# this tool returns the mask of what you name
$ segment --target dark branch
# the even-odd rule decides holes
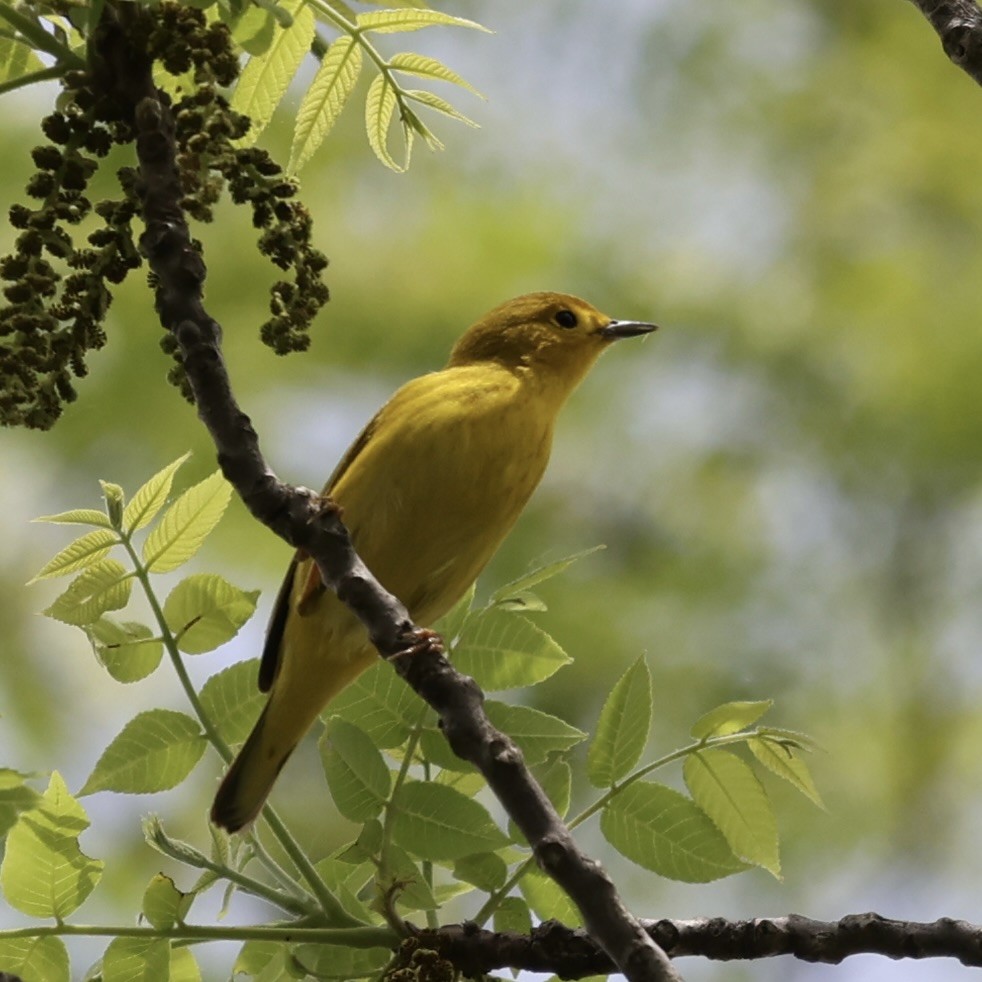
[[[928,20],[938,34],[945,52],[951,61],[971,76],[978,84],[982,85],[982,11],[974,0],[911,0]]]
[[[397,671],[438,713],[453,750],[477,766],[530,843],[540,863],[575,901],[592,935],[628,979],[640,982],[670,982],[681,977],[621,902],[607,873],[579,850],[566,827],[526,767],[520,751],[509,738],[492,727],[483,710],[483,695],[473,681],[452,669],[439,643],[414,627],[403,604],[384,590],[354,552],[336,509],[305,490],[293,488],[279,481],[263,460],[255,430],[234,399],[220,346],[221,330],[202,305],[205,264],[194,248],[182,208],[171,114],[165,98],[153,87],[150,61],[127,37],[122,25],[111,20],[103,25],[99,47],[102,61],[120,99],[130,102],[136,127],[144,232],[140,244],[157,279],[157,310],[164,327],[175,334],[200,417],[214,439],[221,469],[256,519],[315,560],[324,579],[362,620],[381,655],[391,658]],[[129,3],[121,7],[131,17],[142,17],[141,8]]]
[[[730,922],[722,918],[642,921],[647,931],[671,957],[696,956],[717,960],[749,960],[788,954],[804,961],[837,964],[853,954],[878,954],[895,959],[954,958],[966,966],[982,967],[982,927],[946,917],[931,923],[899,921],[868,913],[849,915],[836,922],[824,922],[797,915]],[[545,922],[534,929],[530,936],[481,930],[472,924],[452,925],[419,933],[415,940],[420,947],[435,949],[467,976],[477,976],[502,968],[553,973],[566,980],[611,972],[615,966],[584,931],[572,930],[556,922]]]

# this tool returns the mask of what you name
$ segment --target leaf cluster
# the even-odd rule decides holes
[[[213,830],[210,852],[171,837],[157,818],[146,822],[146,842],[197,877],[185,893],[161,872],[147,887],[141,911],[150,927],[117,932],[98,969],[104,979],[123,978],[118,962],[151,977],[197,978],[190,949],[171,946],[175,939],[239,938],[244,941],[234,971],[259,978],[318,976],[368,977],[384,972],[411,916],[420,915],[437,928],[440,910],[452,899],[469,895],[477,923],[527,934],[535,920],[555,919],[576,927],[580,915],[560,888],[539,869],[519,829],[496,821],[481,774],[451,752],[429,707],[382,660],[348,687],[329,707],[317,742],[326,782],[339,813],[354,825],[352,840],[315,864],[298,846],[273,808],[267,804],[257,830],[234,838]],[[188,777],[210,744],[227,761],[232,747],[245,739],[265,699],[255,686],[256,659],[214,673],[198,692],[191,687],[182,659],[213,650],[236,634],[254,610],[257,596],[213,574],[191,574],[158,600],[151,577],[178,569],[197,552],[226,509],[231,489],[217,472],[168,501],[183,456],[150,479],[128,500],[117,484],[103,483],[105,510],[80,508],[40,520],[91,527],[45,563],[35,578],[73,577],[45,614],[84,630],[100,663],[114,680],[126,684],[149,676],[167,653],[187,695],[193,713],[150,708],[137,713],[108,745],[79,792],[149,793],[174,788]],[[700,883],[756,866],[779,874],[777,823],[754,763],[786,780],[818,804],[819,798],[800,753],[810,745],[802,735],[756,725],[771,703],[727,703],[701,718],[692,729],[694,743],[642,765],[652,717],[651,677],[640,658],[608,692],[593,737],[555,716],[525,705],[490,699],[485,706],[492,723],[514,739],[559,813],[574,827],[599,814],[601,832],[617,851],[647,869],[677,879]],[[77,839],[88,823],[81,805],[56,774],[43,796],[33,790],[26,775],[0,771],[0,832],[8,833],[0,884],[10,904],[31,918],[63,922],[98,884],[103,864],[83,854]],[[476,604],[473,588],[437,625],[457,665],[488,692],[527,688],[547,680],[571,659],[534,618],[547,608],[536,588],[594,549],[530,571]],[[269,923],[244,932],[186,923],[194,898],[216,883],[224,884],[226,906],[236,891],[262,897],[292,922],[288,933]],[[29,947],[22,930],[0,934],[0,951],[24,978],[68,979],[68,955],[58,932],[38,928]],[[575,750],[584,744],[592,800],[573,815]],[[112,617],[128,605],[134,581],[142,587],[154,616],[154,625]],[[647,779],[653,771],[681,759],[688,796]],[[267,850],[271,837],[292,861],[287,868]],[[324,944],[323,928],[342,931]],[[128,566],[109,554],[122,550]]]

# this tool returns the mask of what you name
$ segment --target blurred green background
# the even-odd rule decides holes
[[[384,39],[386,48],[439,55],[489,97],[451,96],[482,128],[476,132],[437,120],[446,153],[418,152],[408,176],[391,175],[371,158],[355,104],[303,177],[333,293],[308,354],[279,360],[256,340],[272,272],[254,253],[247,215],[226,212],[205,231],[209,308],[226,329],[226,351],[241,402],[255,421],[271,464],[284,479],[319,487],[350,439],[390,392],[409,377],[440,366],[457,334],[494,303],[532,288],[577,292],[614,316],[658,321],[659,335],[609,352],[566,409],[544,485],[479,586],[484,593],[530,565],[604,542],[608,547],[542,590],[551,607],[541,621],[577,660],[534,693],[539,705],[589,729],[610,684],[642,652],[656,677],[654,754],[682,744],[695,717],[723,700],[775,698],[771,722],[812,733],[827,751],[812,760],[827,814],[774,786],[783,838],[783,882],[759,871],[700,887],[663,882],[619,858],[591,827],[584,840],[612,869],[634,908],[645,916],[839,915],[871,909],[892,917],[982,919],[977,822],[982,811],[982,417],[981,249],[982,91],[945,59],[931,30],[912,5],[895,0],[752,0],[739,4],[504,0],[451,6],[498,32],[428,32]],[[93,358],[78,399],[52,433],[0,432],[2,688],[2,765],[45,771],[57,767],[77,790],[110,737],[140,708],[183,705],[165,666],[146,682],[121,688],[95,664],[81,633],[37,616],[58,588],[23,584],[66,540],[65,529],[27,524],[32,516],[99,502],[98,477],[134,487],[190,447],[185,481],[211,472],[214,454],[194,414],[168,384],[148,288],[137,274],[111,308],[109,346]],[[103,794],[84,801],[96,824],[82,839],[87,852],[110,860],[105,881],[83,912],[87,921],[131,917],[147,879],[163,864],[142,845],[138,816],[156,810],[174,834],[203,842],[205,807],[220,770],[211,756],[179,792],[132,800]],[[258,617],[225,651],[193,660],[197,679],[256,651],[288,551],[235,506],[195,565],[264,592]],[[864,957],[830,968],[784,960],[745,967],[682,961],[687,980],[963,980],[971,970],[948,962],[898,963]],[[309,746],[282,778],[274,798],[326,852],[347,834],[320,785],[318,760]],[[4,203],[20,196],[47,91],[5,98],[0,174]],[[266,140],[286,156],[287,127],[282,120]],[[78,945],[77,969],[102,947]]]

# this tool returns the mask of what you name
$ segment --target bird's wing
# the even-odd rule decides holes
[[[298,568],[306,557],[298,550],[289,566],[276,598],[268,627],[260,662],[258,684],[260,691],[267,692],[272,687],[278,669],[284,631],[291,611],[291,600]],[[380,422],[390,405],[391,401],[378,411],[347,450],[333,471],[324,489],[324,494],[328,496],[365,447],[378,428]],[[308,562],[305,581],[300,594],[302,598],[307,599],[323,591],[324,586],[315,563]]]

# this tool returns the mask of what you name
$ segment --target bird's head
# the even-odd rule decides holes
[[[618,339],[643,335],[655,330],[655,325],[636,321],[618,321],[604,314],[585,301],[572,295],[550,292],[539,292],[524,295],[508,301],[491,310],[462,336],[451,353],[450,366],[468,365],[488,361],[512,368],[525,368],[545,384],[571,391],[587,372],[601,352]]]

